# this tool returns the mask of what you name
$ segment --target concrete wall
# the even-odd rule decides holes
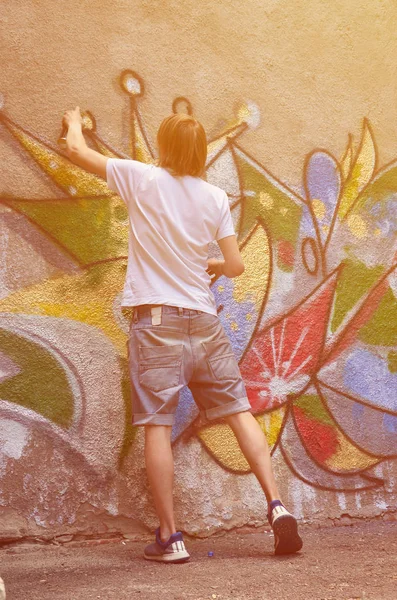
[[[124,278],[127,235],[125,205],[102,182],[70,165],[56,143],[63,111],[78,104],[86,111],[86,138],[103,153],[153,160],[156,126],[170,111],[191,110],[205,124],[210,140],[207,179],[227,189],[247,268],[241,279],[216,281],[215,290],[221,317],[240,360],[254,412],[271,445],[283,498],[300,519],[312,522],[345,522],[349,516],[394,518],[397,495],[397,309],[396,238],[397,225],[396,4],[391,0],[280,1],[272,0],[177,2],[117,0],[113,2],[21,2],[2,2],[0,150],[1,171],[0,432],[0,528],[3,540],[25,535],[48,536],[77,533],[106,535],[115,531],[138,532],[155,525],[142,459],[142,431],[131,428],[126,358],[127,315],[120,310],[120,292]],[[264,524],[265,504],[258,486],[226,425],[200,423],[190,395],[183,394],[173,435],[177,477],[176,504],[180,528],[199,536],[236,526]]]

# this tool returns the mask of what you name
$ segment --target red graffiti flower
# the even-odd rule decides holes
[[[324,342],[329,315],[337,277],[336,271],[322,283],[323,284],[286,315],[257,334],[254,338],[240,365],[241,372],[246,385],[248,397],[254,411],[258,413],[271,410],[287,401],[289,396],[301,393],[317,369]]]

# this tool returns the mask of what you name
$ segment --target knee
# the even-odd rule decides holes
[[[234,427],[238,426],[240,424],[247,422],[247,420],[251,418],[251,414],[249,410],[230,415],[226,416],[225,415],[225,420],[228,425],[233,428]]]

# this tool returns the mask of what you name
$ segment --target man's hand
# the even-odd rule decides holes
[[[66,137],[66,153],[69,159],[75,164],[84,169],[101,177],[106,180],[106,166],[108,158],[96,151],[88,147],[85,141],[82,129],[82,118],[79,107],[74,108],[76,109],[66,111],[62,121],[63,127],[67,130]]]
[[[214,258],[210,258],[207,262],[208,267],[207,268],[207,273],[212,277],[219,277],[223,275],[224,275],[223,269],[224,265],[224,260],[219,260]]]
[[[213,258],[207,260],[207,272],[212,278],[216,278],[223,276],[230,278],[238,277],[243,273],[245,268],[239,249],[236,237],[235,235],[231,235],[219,240],[218,239],[218,244],[225,260],[220,260]]]
[[[63,117],[62,122],[63,127],[67,128],[68,130],[70,126],[74,124],[82,125],[82,117],[80,112],[80,108],[78,106],[74,109],[66,111]]]

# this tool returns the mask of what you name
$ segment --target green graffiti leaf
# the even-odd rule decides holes
[[[334,423],[327,411],[325,409],[318,395],[316,394],[304,394],[294,401],[294,405],[302,410],[306,417],[314,419],[321,423],[329,425],[334,427]]]
[[[246,196],[243,213],[242,235],[246,235],[254,226],[258,217],[262,219],[268,231],[273,244],[288,244],[293,254],[297,243],[302,212],[302,207],[298,199],[280,183],[275,180],[264,168],[254,162],[239,149],[235,153],[235,159],[242,182],[243,192]],[[291,271],[293,266],[289,260],[283,259],[283,254],[280,252],[276,254],[278,267],[286,271]]]
[[[370,268],[360,261],[352,259],[348,259],[342,263],[344,266],[339,277],[336,289],[334,310],[331,322],[331,332],[336,331],[341,324],[346,315],[375,283],[386,269],[382,266],[378,266]]]
[[[28,217],[81,264],[85,265],[99,261],[122,256],[127,254],[127,245],[128,229],[125,225],[127,218],[127,213],[125,205],[116,195],[110,198],[87,198],[40,200],[30,201],[18,199],[7,199],[7,205]]]
[[[370,321],[360,330],[359,339],[367,344],[390,346],[397,346],[397,301],[390,287],[385,294]]]
[[[13,361],[16,366],[20,369],[19,373],[3,380],[0,384],[0,395],[1,399],[26,407],[38,413],[62,427],[67,428],[71,426],[73,420],[74,404],[74,397],[66,373],[56,358],[47,350],[39,344],[25,338],[10,331],[0,330],[0,349],[2,353]]]

